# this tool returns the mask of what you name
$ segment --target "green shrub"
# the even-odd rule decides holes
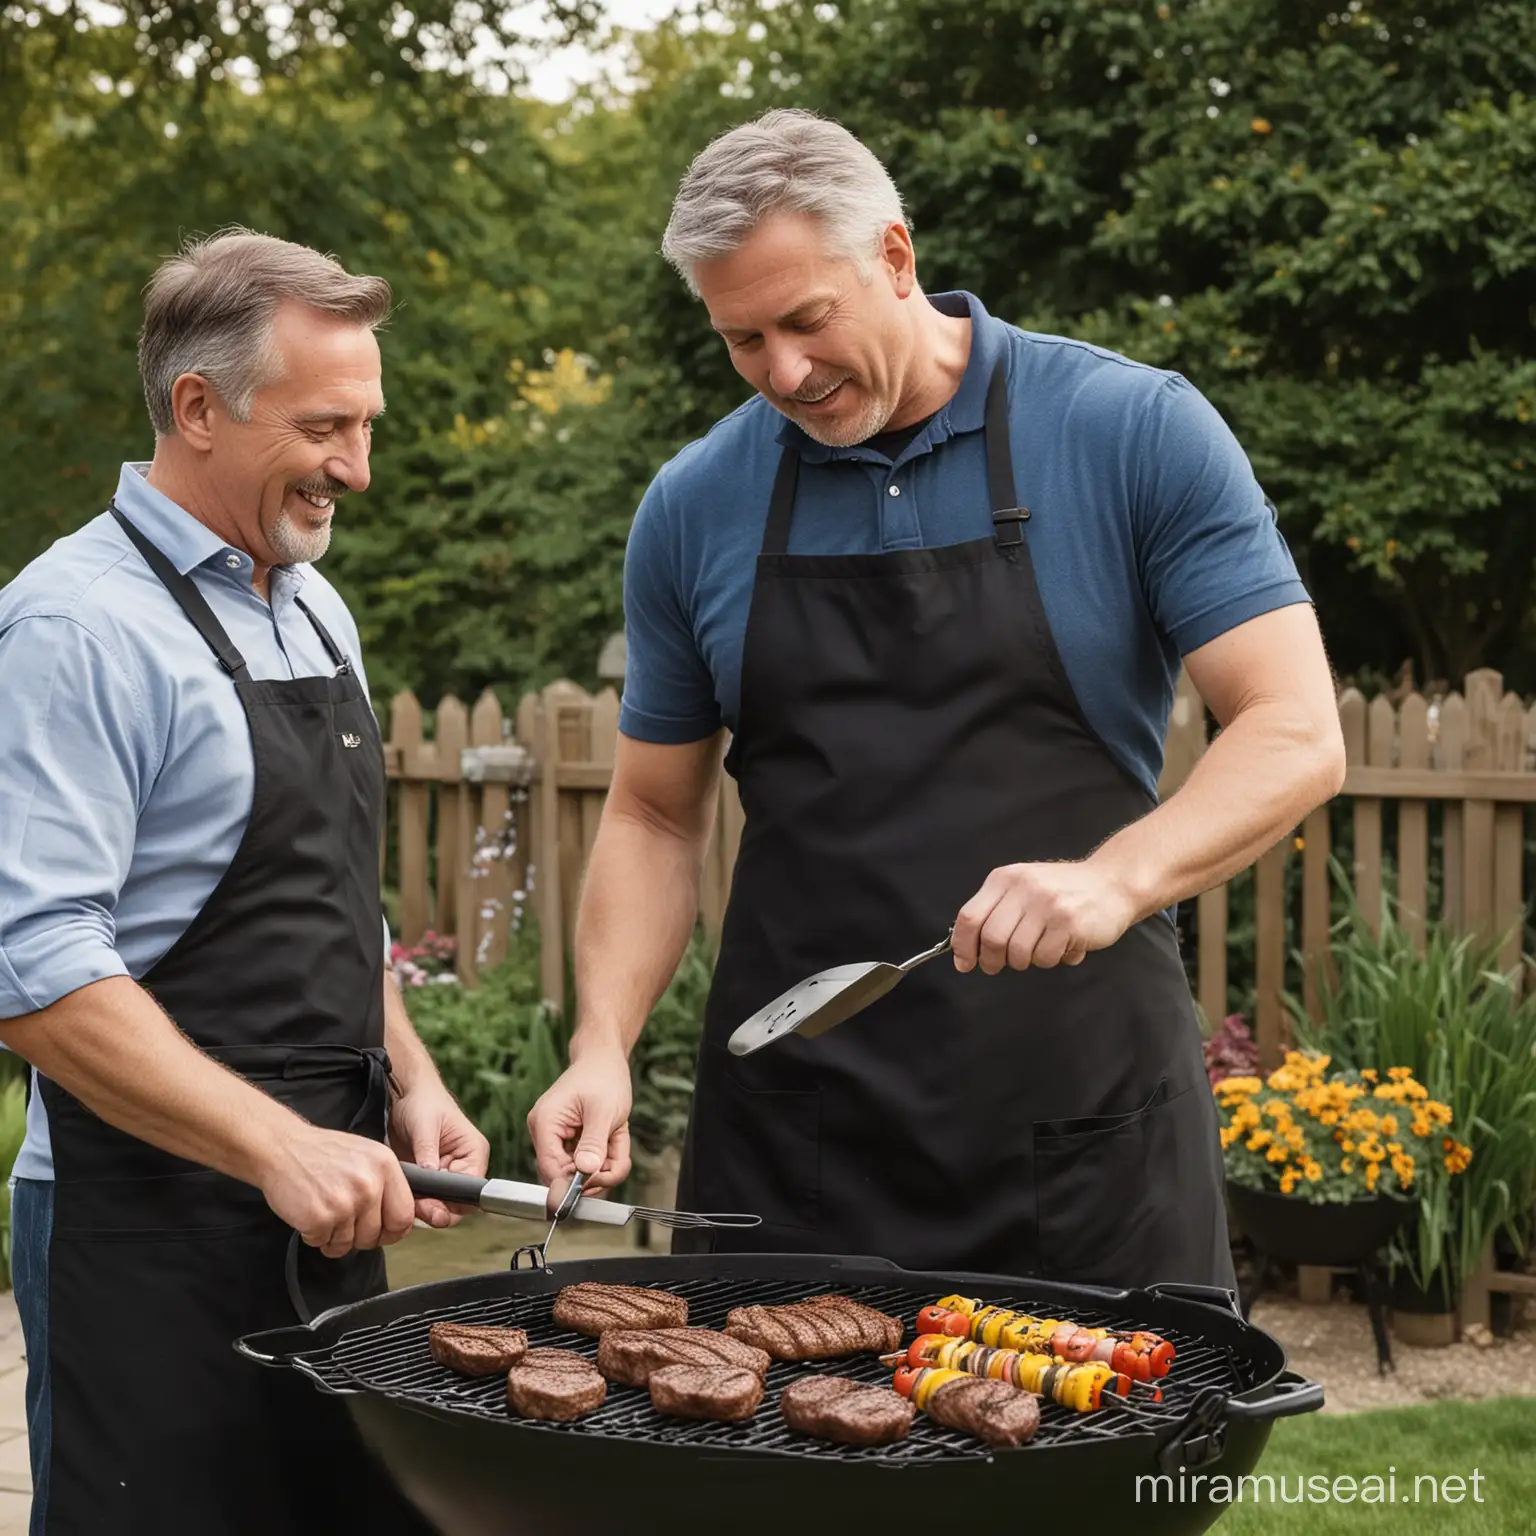
[[[1428,924],[1423,954],[1397,920],[1391,900],[1385,900],[1375,933],[1351,893],[1345,917],[1335,926],[1329,948],[1333,974],[1320,980],[1321,1019],[1314,1022],[1294,996],[1286,998],[1299,1042],[1329,1055],[1335,1068],[1410,1068],[1432,1097],[1450,1106],[1454,1117],[1449,1133],[1472,1148],[1471,1162],[1464,1173],[1452,1179],[1437,1160],[1419,1183],[1417,1219],[1403,1234],[1396,1257],[1415,1282],[1427,1289],[1443,1269],[1457,1290],[1500,1231],[1523,1247],[1527,1218],[1536,1199],[1536,996],[1527,962],[1523,996],[1518,972],[1506,974],[1499,967],[1500,942],[1453,933],[1439,923]],[[1348,889],[1338,868],[1333,877]]]
[[[532,1177],[535,1167],[526,1126],[528,1111],[565,1065],[568,1036],[567,1020],[544,1004],[540,986],[538,930],[530,923],[512,937],[506,961],[481,971],[479,985],[468,989],[452,979],[406,989],[405,1000],[410,1017],[450,1091],[491,1143],[490,1166],[496,1177]]]
[[[543,1003],[537,925],[528,921],[513,935],[505,962],[480,972],[480,985],[469,989],[448,978],[405,989],[409,1015],[448,1087],[491,1143],[490,1166],[496,1177],[533,1178],[535,1166],[525,1120],[534,1103],[565,1067],[574,1009],[556,1013]],[[694,937],[674,978],[652,1014],[632,1059],[635,1100],[631,1131],[638,1150],[651,1155],[682,1142],[692,1095],[694,1061],[713,964],[712,944],[701,934]]]
[[[0,1091],[0,1169],[7,1180],[18,1154],[25,1134],[26,1112],[26,1092],[24,1080],[18,1077],[11,1077]],[[8,1184],[0,1181],[0,1290],[9,1290],[11,1286],[10,1259],[11,1220],[11,1202]]]

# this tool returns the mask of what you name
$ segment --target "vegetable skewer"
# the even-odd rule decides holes
[[[1049,1355],[988,1347],[967,1339],[930,1334],[919,1336],[904,1353],[881,1357],[885,1364],[904,1363],[904,1369],[919,1370],[925,1367],[957,1370],[998,1381],[1049,1399],[1073,1411],[1086,1412],[1099,1408],[1105,1394],[1125,1398],[1134,1390],[1131,1379],[1101,1362],[1061,1363]]]
[[[1086,1328],[1064,1320],[1039,1318],[982,1303],[979,1299],[950,1296],[918,1312],[917,1332],[967,1338],[988,1346],[1009,1348],[1028,1353],[1046,1352],[1069,1364],[1097,1360],[1142,1383],[1166,1375],[1176,1353],[1172,1344],[1155,1333],[1139,1330],[1127,1334],[1101,1328]]]

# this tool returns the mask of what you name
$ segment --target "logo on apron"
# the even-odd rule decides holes
[[[360,747],[362,739],[360,735],[349,733],[343,733],[341,737],[344,747],[354,749]]]

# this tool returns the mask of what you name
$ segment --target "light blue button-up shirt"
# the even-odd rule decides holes
[[[244,712],[231,679],[110,514],[104,513],[36,559],[0,592],[0,1019],[37,1012],[84,985],[118,974],[141,979],[189,925],[235,856],[249,816],[254,786],[253,756]],[[335,589],[308,564],[272,569],[269,604],[252,588],[252,561],[146,482],[147,465],[127,464],[121,470],[116,506],[197,585],[257,680],[329,675],[336,669],[313,626],[293,600],[298,592],[352,662],[366,693],[356,626]],[[16,1177],[50,1178],[52,1168],[42,1095],[33,1092]]]

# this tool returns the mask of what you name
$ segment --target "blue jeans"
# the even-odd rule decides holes
[[[54,1186],[51,1180],[15,1179],[12,1192],[11,1225],[11,1262],[14,1290],[24,1337],[28,1371],[25,1398],[33,1489],[29,1536],[44,1536],[47,1510],[52,1427],[49,1364],[49,1255],[54,1209]]]

